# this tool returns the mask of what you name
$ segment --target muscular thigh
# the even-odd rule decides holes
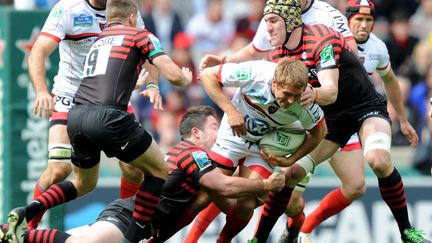
[[[364,181],[364,162],[362,154],[362,150],[358,149],[357,150],[345,151],[339,151],[334,154],[330,161],[330,164],[336,174],[340,179],[342,183],[346,185],[351,184],[355,185],[360,184]]]

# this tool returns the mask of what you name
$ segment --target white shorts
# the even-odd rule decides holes
[[[67,121],[67,115],[69,111],[74,105],[73,99],[74,95],[65,93],[63,94],[56,94],[52,94],[54,101],[54,110],[52,115],[50,119],[50,121]],[[129,100],[127,111],[128,113],[132,114],[134,113],[134,109],[130,101]]]
[[[362,146],[359,140],[358,134],[356,133],[354,134],[353,134],[347,143],[344,147],[339,149],[338,151],[348,151],[361,150],[362,148]]]
[[[237,166],[241,165],[245,166],[261,175],[263,178],[267,178],[273,173],[273,168],[268,165],[259,154],[259,148],[257,143],[251,143],[242,138],[238,137],[232,135],[232,129],[220,129],[218,133],[218,137],[216,143],[212,148],[209,154],[211,159],[213,160],[218,164],[222,165],[222,167],[226,167],[235,169]]]

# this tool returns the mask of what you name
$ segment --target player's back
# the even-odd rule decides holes
[[[92,46],[86,58],[83,74],[84,78],[75,96],[75,102],[83,104],[111,105],[127,106],[130,96],[136,84],[137,78],[142,66],[146,59],[151,59],[164,54],[159,42],[152,33],[144,29],[127,26],[117,23],[116,25],[108,26],[100,35]],[[156,39],[153,42],[152,38]]]

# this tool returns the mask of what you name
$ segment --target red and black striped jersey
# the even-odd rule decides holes
[[[202,176],[215,168],[206,151],[204,148],[197,146],[188,141],[182,141],[169,150],[165,158],[168,164],[169,173],[161,193],[161,200],[157,209],[163,212],[172,212],[173,209],[181,209],[187,207],[196,197],[200,189],[199,181]]]
[[[105,28],[90,49],[85,61],[83,73],[83,79],[75,96],[75,102],[85,104],[127,106],[129,99],[134,88],[143,63],[148,59],[151,63],[154,58],[165,54],[159,41],[152,33],[144,29],[125,26],[119,24]]]
[[[294,58],[302,60],[309,70],[309,83],[315,87],[319,87],[320,85],[317,75],[321,70],[339,68],[338,92],[338,96],[335,103],[322,107],[327,117],[346,111],[355,106],[371,100],[377,95],[371,81],[359,58],[348,46],[345,39],[341,34],[326,26],[321,24],[313,25],[304,24],[302,32],[302,40],[296,48],[292,50],[287,49],[284,45],[279,46],[270,52],[268,59],[274,62],[278,62],[281,58]]]

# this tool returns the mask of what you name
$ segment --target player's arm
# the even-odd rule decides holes
[[[36,98],[33,111],[37,116],[41,117],[44,109],[45,113],[45,116],[48,120],[51,115],[54,107],[53,99],[48,89],[46,81],[46,68],[45,64],[47,59],[51,53],[55,50],[58,45],[58,42],[51,38],[47,37],[43,35],[40,35],[33,46],[28,59],[28,66],[30,78],[32,81],[33,88],[36,94]]]
[[[280,172],[274,173],[267,179],[248,179],[240,177],[228,176],[224,175],[217,167],[201,176],[199,183],[206,188],[215,192],[222,196],[234,198],[246,196],[266,191],[274,191],[279,192],[285,185],[285,178],[284,174]]]
[[[322,86],[318,88],[314,88],[314,97],[315,103],[316,103],[323,106],[332,104],[336,101],[338,93],[338,88],[339,70],[336,68],[332,68],[330,69],[325,69],[318,72],[317,75],[319,81],[321,85]]]
[[[146,89],[140,92],[140,96],[147,97],[149,98],[150,103],[153,103],[154,109],[158,110],[163,111],[162,96],[161,98],[159,87],[159,72],[156,66],[153,65],[146,61],[141,72],[137,81],[136,89],[142,88],[141,86],[145,85]]]
[[[228,96],[224,95],[223,89],[218,81],[218,76],[221,66],[220,65],[208,68],[207,68],[202,71],[199,76],[205,90],[212,100],[226,113],[228,118],[228,122],[232,129],[235,136],[239,136],[246,135],[247,132],[245,124],[244,117],[236,108],[231,102]]]
[[[327,132],[327,127],[324,119],[322,119],[321,122],[307,132],[305,141],[304,142],[300,148],[294,153],[290,156],[289,156],[287,161],[285,161],[285,164],[281,164],[280,166],[285,167],[290,166],[296,162],[298,160],[302,158],[311,152],[324,138]]]
[[[234,53],[235,54],[225,56],[221,56],[210,54],[205,55],[202,59],[201,59],[199,67],[201,71],[202,70],[208,67],[212,67],[220,64],[227,63],[231,62],[236,63],[252,60],[254,60],[263,59],[268,52],[261,52],[254,48],[252,42],[246,46]]]
[[[402,132],[409,141],[414,148],[418,143],[418,136],[416,132],[412,126],[409,122],[407,118],[404,106],[401,92],[399,84],[397,79],[392,69],[389,67],[389,71],[382,76],[381,77],[384,82],[384,86],[386,91],[387,96],[393,107],[397,113],[399,119]]]
[[[155,57],[152,61],[153,65],[155,65],[163,76],[174,85],[179,86],[184,86],[188,84],[192,81],[192,75],[191,71],[187,68],[184,67],[180,68],[173,62],[171,58],[166,55],[162,55]]]

